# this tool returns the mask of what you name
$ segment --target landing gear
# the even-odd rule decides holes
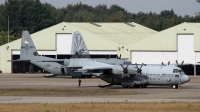
[[[146,88],[148,86],[146,85],[142,85],[141,88]]]
[[[140,88],[140,85],[134,85],[135,88]]]

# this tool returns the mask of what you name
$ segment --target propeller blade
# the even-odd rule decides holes
[[[126,69],[127,69],[129,65],[127,63]]]
[[[137,68],[138,70],[139,68],[137,64],[136,62],[135,64]]]
[[[168,63],[168,67],[170,63],[170,62],[169,60]]]
[[[121,59],[121,55],[120,53],[119,59]]]
[[[140,71],[142,67],[144,64],[143,62],[141,66],[140,67]]]
[[[176,63],[178,66],[178,61],[176,59]]]
[[[184,61],[182,61],[181,65],[183,65]]]

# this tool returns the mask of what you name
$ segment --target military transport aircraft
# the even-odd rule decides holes
[[[65,59],[63,65],[58,63],[56,62],[58,61],[44,59],[42,60],[29,59],[31,63],[44,69],[49,72],[53,74],[68,74],[72,76],[75,76],[80,77],[83,75],[92,75],[100,78],[105,81],[109,83],[107,86],[116,85],[120,85],[124,87],[145,87],[148,85],[165,85],[174,86],[174,89],[178,87],[179,82],[182,84],[187,82],[191,80],[190,79],[182,70],[182,69],[176,66],[153,66],[149,65],[147,66],[143,66],[143,63],[139,68],[137,64],[133,65],[130,63],[126,63],[113,65],[105,63],[98,62],[93,60],[88,57],[88,51],[87,51],[80,46],[82,44],[77,44],[76,48],[79,48],[76,50],[72,50],[72,52],[75,52],[75,56],[69,59]],[[22,43],[25,43],[25,47],[23,44],[21,49],[25,51],[24,52],[20,51],[25,54],[26,54],[34,48],[34,50],[32,50],[32,55],[37,57],[37,53],[35,48],[33,43],[30,45],[34,46],[29,46],[30,42],[30,36],[28,34],[29,40],[29,41],[23,40],[22,39]],[[82,38],[80,32],[75,32],[73,35],[73,39],[76,38],[76,42],[81,43],[80,38]],[[21,60],[27,60],[27,57],[24,59],[20,57]]]
[[[51,58],[39,55],[34,44],[28,31],[23,31],[22,35],[21,46],[20,55],[20,59],[16,60],[10,60],[14,62],[23,61],[31,62],[33,64],[47,71],[52,74],[47,74],[46,77],[49,77],[57,75],[63,75],[68,74],[72,71],[71,70],[67,70],[63,68],[60,69],[62,70],[53,70],[48,68],[55,67],[62,67],[63,65],[67,65],[69,64],[69,60],[67,59],[59,59]],[[73,58],[90,58],[89,53],[85,44],[82,37],[77,39],[77,38],[73,37],[76,35],[73,35],[72,42],[73,42],[72,45],[71,53]],[[99,62],[101,62],[111,64],[116,65],[114,64],[131,63],[126,59],[122,59],[120,54],[120,56],[116,58],[109,58],[109,56],[106,58],[102,58],[92,59]],[[87,75],[87,77],[91,77],[91,75]],[[85,76],[84,74],[83,77]]]

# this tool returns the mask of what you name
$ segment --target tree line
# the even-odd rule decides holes
[[[41,3],[40,0],[6,0],[5,3],[0,5],[0,46],[8,42],[8,17],[9,19],[9,29],[10,41],[16,40],[21,37],[22,30],[27,30],[31,33],[33,33],[54,25],[64,21],[65,22],[135,22],[142,25],[157,31],[161,31],[181,23],[184,22],[200,22],[200,13],[197,11],[195,16],[184,15],[186,16],[180,16],[174,13],[174,9],[161,11],[159,14],[152,12],[146,13],[142,12],[136,13],[131,13],[121,7],[117,5],[112,5],[108,8],[106,4],[101,4],[94,7],[84,4],[80,2],[76,4],[66,4],[66,7],[56,8],[50,4],[46,3]],[[196,1],[200,3],[200,0]]]

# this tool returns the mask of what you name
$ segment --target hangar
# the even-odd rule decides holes
[[[200,23],[185,23],[187,22],[183,23],[165,30],[157,33],[155,34],[134,42],[130,44],[125,46],[125,49],[130,49],[131,51],[130,52],[126,52],[126,55],[129,55],[132,62],[142,63],[143,62],[146,64],[158,64],[162,62],[166,63],[165,64],[169,61],[175,64],[175,59],[176,61],[177,59],[180,64],[183,60],[185,64],[186,63],[190,63],[192,65],[184,66],[182,68],[186,74],[191,75],[193,75],[200,74],[200,67],[198,62],[200,62]]]
[[[79,31],[81,32],[87,46],[91,55],[96,58],[101,57],[105,57],[105,55],[110,55],[114,58],[118,54],[122,54],[122,58],[128,58],[133,63],[158,64],[162,62],[166,63],[169,61],[175,64],[176,59],[180,64],[184,59],[184,63],[189,63],[192,65],[184,66],[183,68],[187,75],[193,75],[200,74],[200,67],[197,62],[200,62],[200,45],[197,43],[200,43],[200,23],[183,23],[165,30],[158,32],[133,22],[127,23],[71,23],[63,22],[35,33],[31,35],[39,54],[59,59],[70,58],[71,49],[72,33],[75,31]],[[14,69],[24,69],[18,72],[37,72],[38,68],[33,65],[29,63],[15,63],[5,62],[9,60],[19,59],[21,39],[17,40],[4,45],[0,46],[0,69],[5,73],[11,73],[16,72]],[[32,68],[35,71],[31,71]]]
[[[37,49],[39,54],[49,57],[58,58],[56,59],[70,58],[71,49],[72,33],[75,31],[80,31],[84,39],[89,51],[92,56],[96,58],[101,57],[105,57],[105,55],[110,55],[115,58],[116,54],[122,54],[123,59],[124,58],[130,57],[121,53],[122,50],[118,51],[118,49],[122,48],[126,45],[152,35],[158,32],[148,28],[133,22],[127,23],[71,23],[63,22],[53,26],[32,34],[31,36]],[[19,59],[20,50],[21,44],[21,39],[17,40],[4,45],[0,46],[0,69],[4,73],[8,73],[31,72],[36,72],[40,69],[33,65],[28,62],[5,62],[8,60],[12,60]]]

